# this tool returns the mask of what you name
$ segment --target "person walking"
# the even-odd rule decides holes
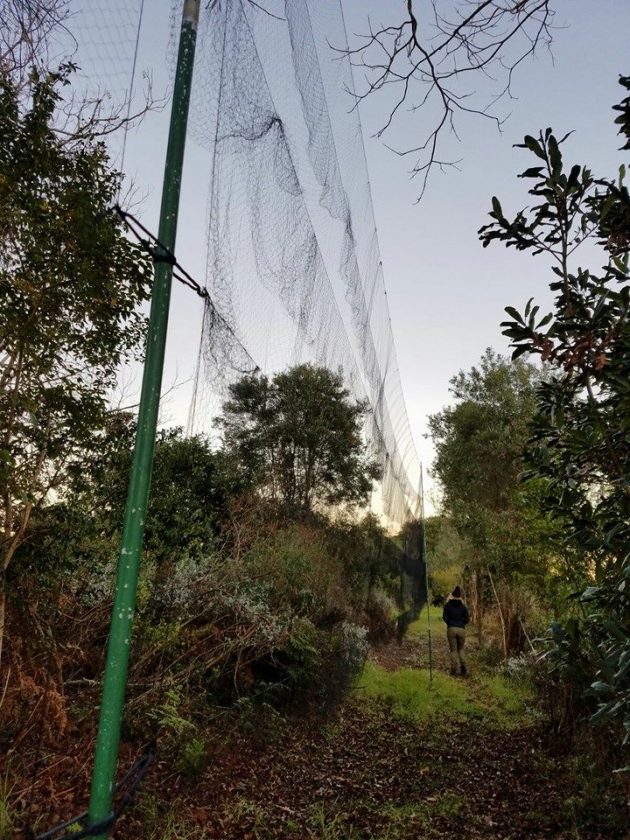
[[[447,638],[449,646],[451,662],[450,674],[468,676],[467,664],[463,652],[466,635],[466,625],[470,622],[469,612],[462,599],[462,591],[460,586],[455,586],[449,599],[446,603],[443,610],[443,619],[447,626]]]

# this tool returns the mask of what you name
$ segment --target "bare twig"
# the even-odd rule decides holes
[[[369,96],[383,90],[396,91],[393,103],[375,136],[383,137],[405,106],[409,112],[434,108],[437,114],[421,140],[408,148],[391,150],[402,157],[414,156],[410,176],[421,178],[420,200],[426,189],[429,176],[434,168],[457,167],[458,161],[441,159],[439,149],[445,129],[457,137],[455,118],[464,114],[476,115],[491,120],[500,129],[505,120],[493,112],[494,105],[505,96],[510,97],[513,75],[516,68],[542,46],[550,47],[553,15],[551,0],[458,0],[448,16],[439,11],[437,0],[431,0],[422,31],[413,0],[404,0],[407,12],[400,24],[375,27],[368,21],[368,34],[358,36],[358,45],[342,51],[349,56],[352,64],[364,70],[364,88],[353,93],[357,105]],[[481,76],[493,82],[502,77],[501,89],[485,96],[479,94],[476,88],[462,89],[460,84],[472,74],[471,80]]]
[[[45,72],[53,59],[53,54],[57,41],[56,36],[62,33],[64,37],[73,40],[65,25],[69,15],[69,0],[1,0],[0,5],[0,69],[11,77],[18,90],[28,87],[30,75],[33,69]]]

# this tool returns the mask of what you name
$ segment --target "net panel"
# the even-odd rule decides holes
[[[265,6],[242,0],[216,0],[202,4],[190,118],[191,136],[207,150],[211,181],[208,209],[206,284],[211,296],[203,315],[203,345],[199,355],[189,429],[210,431],[228,384],[243,373],[258,369],[269,374],[301,362],[314,362],[342,372],[351,396],[369,403],[365,441],[382,468],[383,478],[372,504],[393,525],[400,526],[418,514],[419,461],[408,422],[391,325],[359,115],[348,92],[354,90],[351,64],[343,54],[347,42],[341,4],[336,0],[268,0]],[[143,0],[110,0],[103,4],[69,0],[56,52],[80,65],[84,99],[104,97],[110,111],[121,114],[132,108],[134,70]],[[176,40],[180,3],[172,5],[171,46]]]
[[[0,19],[3,23],[0,38],[0,45],[22,39],[21,52],[29,59],[28,68],[35,66],[45,73],[70,62],[76,67],[71,86],[64,90],[65,103],[58,119],[58,129],[72,133],[91,122],[93,129],[105,138],[114,164],[120,166],[126,134],[125,128],[128,118],[140,113],[150,103],[150,93],[146,85],[139,83],[136,62],[144,2],[140,0],[36,0],[27,3],[0,0]]]
[[[210,151],[212,172],[209,206],[207,286],[219,311],[225,315],[259,367],[268,374],[294,363],[311,361],[341,372],[353,397],[367,400],[370,408],[364,435],[371,451],[381,464],[384,479],[372,503],[394,525],[401,525],[418,514],[419,462],[405,409],[384,283],[359,119],[343,89],[353,90],[350,64],[331,49],[330,42],[345,45],[345,29],[340,5],[287,0],[267,10],[240,0],[222,0],[204,8],[200,25],[192,113],[193,136]],[[206,427],[212,412],[211,389],[199,382],[193,425]],[[213,359],[217,337],[206,326],[204,330],[205,358]],[[203,379],[211,382],[216,395],[216,374],[206,368]]]

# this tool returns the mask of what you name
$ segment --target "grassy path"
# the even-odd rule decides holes
[[[185,840],[204,837],[228,840],[270,840],[274,838],[319,838],[323,840],[417,840],[421,838],[484,838],[488,840],[517,840],[599,838],[622,840],[626,837],[622,808],[604,807],[608,794],[605,785],[550,741],[530,704],[527,688],[483,668],[470,645],[471,679],[456,679],[447,674],[448,659],[443,630],[437,616],[432,623],[436,660],[432,685],[428,676],[426,617],[416,624],[402,646],[392,644],[375,652],[358,687],[333,722],[315,717],[282,723],[271,717],[264,733],[259,727],[227,738],[215,751],[207,768],[187,785],[177,782],[167,766],[158,767],[116,837],[156,840]]]

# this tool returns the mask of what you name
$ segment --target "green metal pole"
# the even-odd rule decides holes
[[[430,613],[429,583],[428,566],[428,558],[426,546],[426,521],[424,501],[423,472],[422,463],[420,469],[420,483],[421,505],[422,527],[423,551],[423,555],[425,566],[425,585],[427,600],[426,606],[427,610],[428,638],[429,668],[430,686],[432,683],[433,662],[432,651],[431,624]]]
[[[171,291],[172,265],[157,253],[156,259],[138,423],[126,508],[109,640],[89,805],[89,824],[94,825],[108,818],[111,812],[126,686],[133,617],[136,603],[136,593],[153,462]],[[184,0],[184,4],[165,167],[158,239],[172,253],[175,245],[182,171],[200,0]]]

